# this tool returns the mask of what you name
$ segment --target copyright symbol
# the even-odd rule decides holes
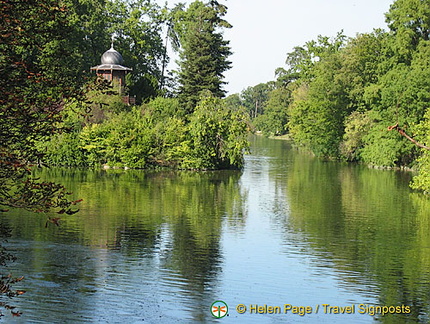
[[[244,304],[240,304],[236,306],[236,309],[239,314],[244,314],[246,311],[246,306]]]

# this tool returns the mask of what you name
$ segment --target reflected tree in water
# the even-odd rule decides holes
[[[55,181],[59,179],[79,197],[85,194],[86,199],[80,204],[80,213],[63,220],[60,227],[53,225],[44,230],[43,223],[34,215],[15,214],[10,219],[15,232],[14,236],[25,240],[39,242],[49,242],[53,240],[65,248],[73,244],[89,246],[92,251],[109,251],[101,260],[81,260],[74,256],[76,252],[53,251],[49,252],[38,249],[30,249],[30,258],[33,263],[32,267],[43,273],[43,266],[47,264],[56,269],[52,275],[44,273],[44,280],[55,283],[64,289],[87,289],[91,282],[98,279],[93,275],[94,271],[118,280],[125,280],[116,270],[118,266],[112,259],[125,256],[127,260],[136,260],[136,264],[126,264],[119,266],[129,272],[130,268],[136,266],[133,275],[137,277],[148,267],[159,267],[167,270],[167,277],[171,274],[180,279],[179,295],[183,295],[189,303],[201,304],[201,312],[192,315],[198,320],[207,316],[205,302],[202,298],[216,281],[222,266],[220,240],[223,223],[234,221],[242,224],[246,213],[243,206],[243,199],[239,184],[241,171],[190,172],[122,170],[94,170],[58,169],[40,170],[40,175]],[[68,253],[68,261],[60,259],[64,253]],[[85,298],[77,298],[79,302],[86,303]],[[81,308],[86,309],[87,305],[82,304]],[[28,221],[22,222],[25,216]],[[128,284],[121,281],[118,284]]]
[[[430,244],[428,211],[430,204],[427,198],[416,194],[411,194],[408,185],[411,175],[403,172],[383,171],[354,166],[323,162],[304,155],[294,155],[293,166],[286,183],[286,190],[291,210],[289,223],[297,233],[305,233],[307,242],[319,259],[341,271],[345,285],[362,291],[363,286],[370,290],[378,290],[379,300],[378,304],[391,306],[406,305],[411,306],[411,314],[387,315],[378,317],[378,321],[386,323],[401,322],[405,323],[428,322],[428,305],[430,301],[428,294],[430,279],[428,254],[422,254],[424,247]]]

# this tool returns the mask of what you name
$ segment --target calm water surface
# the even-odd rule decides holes
[[[45,170],[39,176],[61,182],[73,191],[73,198],[83,198],[79,214],[63,217],[60,227],[45,225],[45,216],[15,211],[0,216],[1,226],[12,230],[7,246],[18,258],[6,271],[25,278],[18,287],[28,292],[10,302],[24,313],[18,318],[6,313],[2,321],[15,323],[190,323],[194,322],[239,323],[427,323],[430,319],[430,200],[408,189],[409,173],[372,170],[365,167],[322,161],[294,151],[288,142],[272,140],[257,137],[252,139],[252,154],[247,156],[244,172],[155,172],[106,170]],[[383,306],[410,306],[410,314],[380,316],[360,313],[360,304]],[[229,315],[217,321],[210,313],[210,305],[219,299],[229,305]],[[323,304],[342,307],[354,305],[354,314],[325,314]],[[284,315],[284,304],[312,307],[312,313],[301,316],[290,312]],[[256,314],[250,311],[255,305],[279,306],[282,314]],[[242,304],[248,308],[244,314],[239,314],[235,307]]]

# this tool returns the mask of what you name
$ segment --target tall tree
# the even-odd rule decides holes
[[[114,46],[123,56],[125,65],[133,69],[133,73],[127,75],[127,84],[131,95],[135,95],[139,101],[156,96],[161,82],[161,68],[163,59],[164,47],[161,32],[162,13],[159,6],[148,0],[63,0],[68,9],[69,25],[74,26],[74,32],[69,35],[68,42],[72,41],[77,52],[81,57],[73,62],[73,66],[79,66],[80,70],[89,73],[90,67],[99,64],[101,55],[110,47],[112,34],[116,38]]]
[[[67,15],[69,20],[69,24],[74,26],[74,31],[68,36],[70,41],[74,44],[75,48],[82,55],[81,60],[75,61],[74,66],[80,65],[81,71],[89,72],[90,67],[95,65],[100,59],[101,51],[105,50],[106,44],[106,40],[110,38],[108,34],[108,28],[111,23],[110,13],[107,9],[109,0],[64,0],[65,7],[67,7]]]
[[[163,40],[161,36],[161,28],[162,14],[158,5],[154,4],[148,0],[133,0],[129,1],[117,0],[110,0],[107,7],[111,22],[106,31],[108,35],[114,33],[118,36],[115,45],[116,49],[122,54],[125,64],[133,69],[133,73],[128,74],[127,83],[130,90],[130,94],[137,96],[138,101],[157,96],[162,76],[161,71],[164,49]],[[110,35],[105,40],[110,41]]]
[[[409,63],[412,58],[412,53],[418,45],[420,40],[424,40],[426,41],[430,39],[430,0],[396,0],[390,7],[389,11],[386,15],[386,21],[390,29],[394,32],[395,38],[394,47],[400,62],[404,62]]]
[[[189,5],[188,10],[178,12],[177,17],[177,27],[182,48],[180,55],[179,87],[179,99],[184,106],[187,112],[193,112],[203,90],[209,90],[215,97],[222,97],[226,94],[222,87],[225,83],[223,80],[223,73],[230,68],[231,63],[227,58],[231,53],[228,43],[230,42],[223,39],[222,28],[231,28],[230,24],[222,18],[226,13],[227,8],[214,1],[205,4],[200,1],[196,1]]]
[[[342,59],[340,55],[340,51],[343,46],[344,38],[340,32],[337,37],[331,40],[328,38],[319,36],[317,41],[308,42],[306,46],[312,57],[317,57],[320,59],[315,61],[309,71],[303,78],[300,86],[296,88],[293,94],[294,99],[292,103],[289,107],[289,121],[288,125],[290,133],[297,143],[308,147],[317,155],[327,157],[334,157],[338,156],[338,147],[343,134],[343,126],[344,118],[349,114],[347,96],[341,79],[338,77],[342,67]]]

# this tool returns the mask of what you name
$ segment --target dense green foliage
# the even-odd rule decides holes
[[[162,78],[160,65],[165,51],[162,36],[163,17],[161,7],[148,0],[134,0],[130,1],[116,0],[65,0],[65,7],[69,21],[76,31],[67,39],[63,39],[65,43],[74,40],[74,48],[77,56],[70,60],[70,65],[80,69],[81,73],[88,74],[90,67],[100,64],[100,57],[110,46],[112,34],[115,36],[114,46],[123,56],[125,65],[133,69],[133,73],[128,75],[127,84],[130,94],[136,96],[139,101],[156,96],[159,90],[159,86]]]
[[[308,42],[303,47],[295,47],[286,60],[287,68],[278,68],[276,81],[244,90],[240,97],[241,103],[247,107],[255,128],[268,135],[281,134],[287,131],[296,144],[312,151],[316,156],[362,162],[379,167],[418,167],[421,171],[412,184],[414,188],[430,192],[429,159],[428,145],[430,128],[428,122],[430,95],[430,0],[396,0],[385,15],[390,31],[377,30],[348,39],[341,33],[333,38],[319,36],[317,40]]]
[[[193,1],[187,10],[178,10],[176,13],[176,28],[182,48],[180,53],[179,90],[179,98],[182,105],[186,108],[187,112],[192,112],[196,105],[202,92],[209,90],[214,96],[219,97],[224,96],[225,92],[222,87],[225,83],[223,80],[223,73],[230,68],[231,62],[227,60],[231,52],[228,46],[229,42],[223,39],[220,28],[231,28],[231,25],[222,18],[226,13],[227,7],[215,1],[210,1],[206,4],[200,1]]]
[[[284,108],[288,106],[291,98],[291,92],[288,88],[280,87],[273,90],[268,93],[268,98],[264,105],[264,110],[263,114],[257,115],[254,120],[254,124],[257,129],[261,131],[265,134],[276,135],[281,135],[287,132],[287,123],[288,119],[287,110]],[[258,102],[256,102],[256,108],[258,107]],[[256,110],[255,113],[257,113],[257,109]]]
[[[217,28],[230,26],[222,18],[228,8],[215,2],[203,3],[195,0],[186,11],[182,5],[178,5],[169,13],[163,12],[161,16],[167,21],[168,27],[167,35],[181,51],[182,62],[178,80],[180,85],[178,98],[166,98],[158,97],[140,106],[130,107],[122,103],[121,96],[95,90],[86,92],[87,101],[91,103],[91,114],[76,102],[69,102],[63,110],[63,123],[72,131],[45,138],[45,142],[39,142],[38,147],[45,151],[44,163],[52,165],[83,166],[101,166],[135,168],[167,167],[193,169],[210,169],[241,168],[243,164],[243,152],[247,147],[246,135],[248,127],[246,115],[240,106],[232,106],[220,99],[224,93],[222,89],[222,74],[230,65],[226,58],[230,53],[229,48]],[[165,51],[157,51],[159,23],[153,28],[140,21],[144,12],[153,24],[154,8],[147,2],[138,3],[139,7],[128,4],[114,7],[115,17],[109,28],[119,27],[120,45],[126,41],[126,48],[146,44],[163,57],[163,69],[165,62]],[[142,56],[149,55],[156,58],[156,53],[145,50],[135,58],[137,62],[149,64]],[[132,65],[137,71],[133,71],[131,81],[140,75],[137,65]],[[152,34],[147,30],[155,30],[150,43],[146,38]],[[153,70],[150,76],[158,80],[158,75]],[[131,53],[125,50],[125,59]],[[144,31],[147,35],[143,37],[138,36]]]
[[[242,140],[247,128],[239,109],[230,110],[219,98],[223,95],[222,74],[231,64],[225,58],[231,53],[218,28],[230,26],[222,18],[228,8],[213,1],[206,4],[196,0],[185,12],[180,4],[170,12],[146,0],[127,1],[115,0],[69,0],[60,4],[53,0],[46,4],[36,0],[21,1],[18,7],[6,1],[2,13],[4,28],[1,59],[2,85],[2,123],[0,128],[2,136],[3,178],[2,191],[3,205],[24,206],[15,195],[19,191],[16,187],[13,194],[9,192],[12,185],[29,171],[28,162],[73,166],[118,165],[136,168],[156,166],[168,166],[184,168],[210,168],[241,167],[243,150],[247,144]],[[116,35],[115,46],[122,54],[127,65],[134,69],[127,77],[129,92],[143,99],[155,98],[148,104],[132,108],[124,104],[120,96],[98,90],[98,87],[82,88],[91,79],[85,76],[90,66],[95,65],[107,48],[112,34]],[[161,72],[168,59],[161,35],[163,23],[169,24],[168,34],[177,35],[174,46],[182,48],[184,67],[198,61],[201,66],[193,73],[195,81],[185,78],[186,68],[181,69],[179,80],[184,90],[188,81],[193,82],[197,88],[180,92],[179,100],[156,97],[164,79]],[[42,190],[66,194],[61,187],[46,187]],[[199,102],[204,91],[209,91],[213,99]],[[195,17],[201,18],[202,25],[196,26]],[[200,144],[207,149],[200,152]],[[194,52],[197,47],[204,52]],[[198,121],[192,113],[199,114]],[[231,125],[238,120],[240,125]],[[21,152],[19,157],[11,156]],[[21,192],[25,197],[29,192]],[[209,156],[197,156],[201,153]]]
[[[430,194],[430,150],[424,150],[423,154],[418,158],[419,171],[420,171],[418,176],[414,177],[412,185],[413,188],[423,190]],[[430,143],[430,109],[427,109],[424,118],[417,127],[417,138],[423,143]]]
[[[41,180],[32,175],[33,167],[47,165],[128,167],[133,168],[164,167],[195,169],[242,168],[243,154],[248,145],[246,137],[248,127],[246,115],[239,107],[230,107],[222,99],[222,74],[230,65],[226,58],[230,52],[226,42],[216,28],[228,25],[221,19],[227,8],[213,1],[206,4],[196,1],[187,12],[181,11],[178,5],[172,14],[147,0],[124,1],[120,0],[33,0],[13,1],[5,0],[1,2],[0,21],[0,177],[0,212],[9,212],[8,208],[20,208],[46,213],[72,214],[77,212],[75,205],[82,200],[71,201],[69,192],[63,185]],[[166,94],[164,71],[168,58],[162,34],[164,24],[172,25],[175,16],[181,44],[184,53],[194,46],[210,49],[211,70],[209,74],[199,70],[195,72],[203,85],[195,92],[181,92],[181,104],[177,98],[163,98],[158,95]],[[98,63],[101,55],[108,47],[112,34],[116,35],[115,46],[122,54],[126,63],[134,71],[127,76],[128,91],[144,104],[132,107],[125,104],[123,99],[107,81],[89,76],[89,68]],[[10,286],[16,280],[9,277],[0,283],[0,293],[15,295]],[[206,20],[201,34],[192,22],[198,16]],[[202,60],[203,67],[208,61],[205,53],[196,53],[192,60]],[[0,247],[0,263],[10,260],[9,255]],[[58,225],[59,217],[48,217],[48,222]]]
[[[8,1],[1,1],[0,12],[0,167],[0,212],[8,212],[8,208],[20,208],[38,212],[48,212],[53,210],[71,215],[76,210],[71,208],[78,202],[69,200],[69,193],[63,185],[34,178],[31,173],[31,163],[39,160],[41,156],[40,151],[35,147],[35,143],[44,137],[62,131],[58,124],[61,120],[60,112],[65,99],[79,97],[83,79],[78,77],[79,66],[72,64],[79,55],[74,38],[77,30],[69,18],[67,10],[56,0],[36,0]],[[23,294],[25,291],[15,290],[13,285],[23,278],[14,278],[2,274],[0,278],[0,295],[11,297]],[[14,259],[0,244],[0,266]],[[0,306],[11,310],[15,315],[20,316],[19,312],[12,311],[13,307],[2,301]],[[7,236],[4,227],[0,226],[1,245]]]
[[[55,0],[46,1],[28,0],[17,2],[2,1],[0,16],[1,31],[0,54],[0,203],[1,207],[15,207],[44,212],[54,208],[60,208],[71,212],[66,189],[58,184],[40,181],[31,177],[30,162],[37,162],[40,158],[40,151],[35,147],[35,143],[44,137],[62,131],[58,124],[61,120],[60,112],[63,106],[63,100],[72,97],[78,97],[83,80],[78,77],[77,67],[71,64],[76,54],[72,35],[76,32],[75,27],[68,19],[67,10]]]
[[[45,163],[53,165],[82,166],[97,166],[106,165],[111,167],[147,168],[169,167],[187,169],[210,169],[241,168],[243,164],[243,152],[247,147],[247,114],[239,108],[229,108],[223,100],[210,95],[202,98],[191,115],[185,115],[181,106],[176,98],[157,98],[139,107],[127,107],[122,111],[114,111],[111,105],[104,107],[97,123],[87,121],[94,120],[94,116],[86,116],[76,113],[74,104],[67,106],[65,112],[65,124],[74,125],[74,131],[66,134],[60,134],[41,144],[46,152]]]
[[[236,110],[229,107],[222,101],[218,98],[209,96],[204,98],[200,101],[190,119],[189,130],[191,137],[191,157],[187,162],[186,167],[189,162],[189,167],[202,169],[200,168],[223,169],[233,167],[243,167],[243,151],[248,148],[247,135],[247,120],[245,112],[240,109]]]

